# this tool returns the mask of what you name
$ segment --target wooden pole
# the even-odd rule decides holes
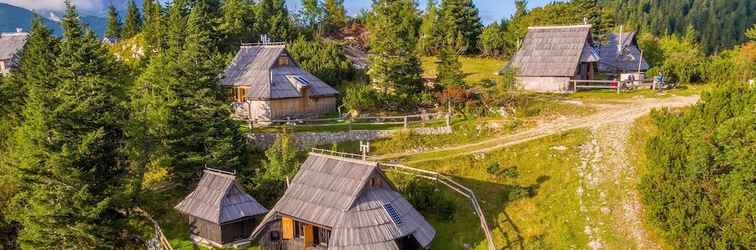
[[[408,128],[408,117],[406,116],[405,115],[403,119],[404,127],[404,128]]]
[[[247,102],[248,110],[248,124],[250,128],[250,133],[252,133],[253,129],[252,113],[251,108],[251,102],[249,101],[245,101]]]

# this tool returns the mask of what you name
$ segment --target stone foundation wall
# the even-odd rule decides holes
[[[383,139],[391,137],[400,130],[351,130],[353,131],[335,132],[301,132],[293,134],[293,138],[297,146],[302,147],[311,147],[321,145],[327,145],[350,141],[371,141],[379,139]],[[256,133],[248,136],[251,144],[260,149],[266,149],[272,145],[278,136],[276,133]],[[432,128],[417,128],[411,129],[413,135],[435,135],[448,134],[452,133],[451,127],[434,127]]]

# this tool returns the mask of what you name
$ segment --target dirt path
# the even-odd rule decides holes
[[[586,117],[551,121],[542,123],[533,128],[513,134],[503,136],[474,143],[455,146],[421,152],[406,152],[382,155],[375,157],[379,160],[402,159],[402,163],[415,163],[453,158],[464,155],[489,152],[528,141],[537,139],[572,129],[593,127],[620,122],[631,122],[655,108],[670,107],[682,107],[691,105],[698,101],[698,96],[680,96],[661,99],[638,99],[606,104],[593,104],[599,111]]]

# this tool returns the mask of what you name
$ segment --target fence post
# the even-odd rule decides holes
[[[406,116],[404,116],[403,120],[404,124],[404,128],[408,128],[408,117]]]
[[[451,113],[447,113],[446,116],[446,126],[450,128],[451,128],[451,117],[452,117]]]

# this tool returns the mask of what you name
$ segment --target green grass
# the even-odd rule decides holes
[[[460,56],[459,60],[462,65],[462,70],[466,75],[465,80],[470,84],[476,84],[482,80],[491,79],[498,79],[496,72],[502,68],[505,62],[501,59]],[[421,60],[423,71],[423,77],[435,77],[437,66],[435,57],[422,57]]]
[[[464,156],[446,160],[426,162],[412,167],[435,170],[452,176],[474,190],[478,196],[494,233],[497,247],[506,249],[524,247],[528,249],[543,248],[559,249],[580,248],[586,246],[588,239],[583,232],[585,223],[579,209],[575,191],[578,185],[578,177],[575,170],[579,157],[579,145],[586,141],[588,133],[584,130],[575,130],[489,153],[482,156]],[[425,215],[438,232],[431,249],[485,249],[486,241],[468,201],[456,195],[457,212],[452,222],[441,222],[432,215]],[[519,177],[513,178],[490,174],[486,167],[497,162],[501,168],[511,168],[516,167],[519,171]],[[509,194],[518,190],[530,190],[526,197],[509,197]],[[564,146],[567,150],[557,151],[554,146]],[[445,192],[453,192],[440,185],[439,189]]]
[[[646,174],[648,164],[648,160],[646,152],[646,145],[651,138],[659,132],[658,128],[654,124],[650,115],[646,115],[636,120],[633,125],[630,132],[630,137],[628,143],[627,152],[631,163],[636,167],[638,176],[642,176]],[[664,249],[673,249],[662,237],[662,231],[650,223],[644,218],[643,223],[644,223],[643,227],[649,235],[651,239]],[[632,185],[636,187],[639,183],[639,178],[633,181]]]

